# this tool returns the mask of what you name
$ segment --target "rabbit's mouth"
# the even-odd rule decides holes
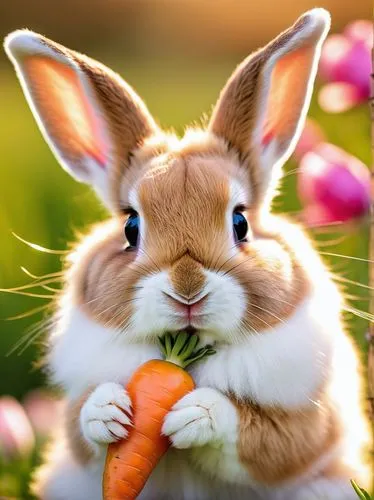
[[[198,334],[198,329],[192,326],[193,325],[188,325],[187,327],[181,330],[182,331],[184,331],[190,335],[197,334]]]

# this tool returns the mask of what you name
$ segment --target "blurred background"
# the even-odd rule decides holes
[[[22,93],[11,65],[2,51],[0,57],[0,141],[2,153],[0,191],[0,288],[9,290],[0,292],[0,399],[0,449],[0,496],[28,498],[26,484],[30,468],[38,459],[38,449],[33,442],[43,440],[56,405],[44,388],[46,379],[37,365],[44,331],[41,321],[48,317],[48,307],[59,286],[59,282],[47,284],[47,288],[13,289],[32,282],[36,277],[58,272],[61,268],[62,253],[77,232],[86,231],[90,224],[108,216],[88,188],[74,182],[58,165],[41,136]],[[253,50],[264,44],[295,21],[300,14],[316,5],[314,1],[226,0],[93,0],[86,2],[79,0],[14,0],[0,4],[0,33],[2,38],[12,30],[26,27],[103,62],[122,75],[140,94],[162,126],[176,129],[181,135],[185,125],[198,120],[204,112],[209,113],[221,88],[237,64]],[[367,167],[371,164],[369,130],[368,91],[362,83],[369,80],[368,57],[363,52],[371,43],[367,24],[349,31],[358,39],[365,39],[362,45],[348,48],[340,34],[326,59],[316,86],[307,129],[296,153],[287,164],[282,193],[275,201],[275,210],[303,220],[328,266],[342,277],[339,281],[348,297],[347,325],[365,358],[368,323],[368,238],[367,201],[362,200],[362,209],[348,215],[323,209],[314,211],[315,205],[300,188],[298,168],[302,163],[307,171],[311,160],[304,154],[321,142],[333,144],[339,148],[334,165],[349,172],[351,162],[359,166],[361,178],[351,178],[360,185],[355,192],[356,197],[367,197]],[[321,0],[319,5],[329,10],[332,16],[332,33],[341,33],[356,20],[371,20],[371,8],[369,0]],[[16,415],[25,423],[23,440],[16,436],[9,421],[9,414]],[[330,58],[344,46],[346,52],[339,71]],[[13,233],[34,244],[51,249],[56,253],[42,252],[21,242]],[[352,81],[352,76],[359,73],[361,80]]]

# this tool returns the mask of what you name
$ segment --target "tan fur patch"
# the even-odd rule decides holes
[[[70,285],[70,289],[73,294],[73,299],[82,309],[85,313],[99,323],[109,328],[114,327],[126,328],[134,308],[133,298],[136,288],[136,284],[139,278],[146,275],[154,269],[151,262],[148,267],[134,262],[136,252],[125,250],[125,238],[123,230],[125,217],[121,217],[98,225],[90,235],[83,239],[82,243],[75,249],[70,258],[72,263],[66,273],[66,280]]]
[[[173,265],[169,273],[170,279],[176,293],[187,299],[191,299],[198,294],[204,285],[205,279],[201,265],[194,260],[189,255],[185,255]]]
[[[191,155],[182,156],[171,154],[154,163],[153,167],[139,184],[138,197],[145,220],[145,232],[144,240],[146,252],[162,267],[168,267],[188,252],[191,258],[202,264],[206,265],[225,248],[225,221],[226,211],[229,199],[229,176],[225,168],[227,163],[230,167],[230,162],[224,159],[209,156]]]
[[[242,404],[232,400],[237,405],[240,420],[239,451],[240,458],[248,468],[249,472],[253,478],[265,484],[272,485],[278,484],[297,477],[306,472],[316,461],[333,447],[341,436],[341,431],[338,418],[330,407],[328,401],[323,401],[319,404],[293,411],[255,405],[251,403]]]
[[[222,269],[236,278],[244,288],[247,294],[247,308],[243,324],[246,330],[261,332],[287,320],[294,312],[299,304],[308,295],[310,284],[302,254],[294,252],[293,242],[288,240],[284,231],[271,231],[257,224],[256,218],[248,214],[248,219],[250,223],[254,239],[241,247],[241,251],[238,257],[225,264]]]
[[[68,405],[66,412],[65,424],[66,430],[67,441],[74,456],[80,464],[85,465],[93,458],[93,453],[89,446],[81,434],[80,425],[80,414],[82,407],[91,393],[92,392],[92,388],[84,393],[79,399]]]

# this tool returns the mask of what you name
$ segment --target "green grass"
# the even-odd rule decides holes
[[[8,498],[24,500],[35,500],[35,497],[32,496],[29,491],[29,486],[32,474],[35,469],[40,463],[40,453],[43,447],[40,443],[34,448],[31,456],[16,459],[6,462],[0,458],[0,498],[8,499]]]

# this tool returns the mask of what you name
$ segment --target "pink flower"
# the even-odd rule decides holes
[[[303,156],[308,152],[312,150],[322,142],[325,141],[325,135],[322,129],[318,123],[310,118],[308,118],[305,123],[305,125],[298,142],[296,145],[293,155],[297,161],[300,161]]]
[[[357,20],[347,25],[343,33],[350,39],[354,41],[363,42],[367,47],[370,51],[372,49],[374,41],[373,25],[371,21],[363,20]]]
[[[327,84],[323,86],[319,94],[319,102],[322,108],[329,112],[340,112],[345,111],[356,105],[364,103],[370,96],[371,50],[373,43],[372,24],[368,21],[363,20],[349,23],[342,34],[336,34],[329,36],[324,45],[322,51],[319,69],[320,76]]]
[[[337,147],[327,143],[322,143],[302,158],[298,176],[298,194],[304,206],[303,216],[306,222],[310,225],[330,224],[336,222],[346,222],[360,218],[367,214],[370,206],[370,173],[366,166],[356,158]]]
[[[4,396],[0,398],[0,453],[7,459],[17,456],[24,456],[29,454],[33,448],[35,443],[34,434],[31,425],[23,408],[17,400],[10,396]]]
[[[60,414],[61,406],[61,402],[52,396],[48,391],[41,389],[37,389],[28,393],[23,403],[24,407],[36,434],[43,437],[48,435],[55,427]]]

